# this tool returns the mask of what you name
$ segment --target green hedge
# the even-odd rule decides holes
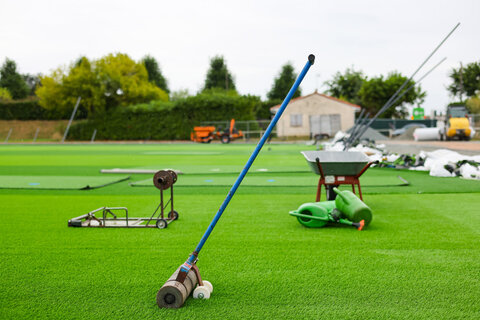
[[[201,94],[172,102],[154,102],[132,106],[125,108],[118,108],[102,116],[97,116],[93,119],[77,123],[70,128],[69,139],[76,140],[87,140],[91,138],[93,131],[97,129],[96,139],[103,140],[141,140],[145,139],[162,140],[189,139],[193,126],[198,125],[203,121],[219,121],[234,118],[238,120],[254,120],[254,110],[260,98],[249,96],[236,96],[221,94]]]
[[[0,119],[5,120],[50,120],[69,119],[73,109],[63,111],[49,110],[45,109],[38,104],[38,100],[22,100],[18,101],[0,101]],[[78,109],[75,119],[81,119],[86,118],[87,112],[81,108]]]

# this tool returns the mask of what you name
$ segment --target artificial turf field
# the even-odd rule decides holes
[[[362,233],[350,227],[305,228],[287,213],[303,203],[314,201],[316,186],[294,186],[298,176],[308,174],[308,168],[299,150],[314,150],[310,145],[270,145],[263,149],[253,168],[268,168],[267,172],[251,172],[251,176],[292,179],[292,186],[241,186],[201,252],[198,264],[203,277],[213,283],[214,289],[211,300],[190,300],[179,310],[159,310],[155,302],[156,292],[194,248],[229,190],[228,186],[175,186],[175,204],[181,218],[166,229],[105,229],[67,228],[67,220],[102,206],[127,206],[134,215],[149,216],[157,205],[158,189],[133,187],[128,184],[147,179],[150,175],[134,174],[129,180],[91,190],[58,190],[0,189],[0,289],[0,319],[46,318],[61,319],[420,319],[480,319],[480,182],[449,178],[432,178],[427,173],[373,168],[367,171],[365,179],[401,175],[410,185],[364,186],[364,201],[372,208],[374,217],[371,225]],[[0,147],[0,176],[50,176],[104,176],[99,169],[144,167],[175,168],[209,179],[234,176],[231,169],[243,166],[255,145],[156,144],[152,145],[9,145]]]

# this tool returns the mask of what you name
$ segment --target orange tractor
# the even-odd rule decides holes
[[[191,134],[191,140],[195,142],[206,143],[210,143],[214,139],[219,139],[223,143],[228,143],[236,139],[243,137],[243,131],[235,129],[235,119],[230,120],[230,126],[224,130],[217,130],[217,128],[213,126],[196,126]]]

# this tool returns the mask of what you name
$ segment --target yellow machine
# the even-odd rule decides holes
[[[444,136],[446,140],[451,140],[457,138],[460,140],[470,140],[471,131],[470,124],[467,113],[467,110],[465,106],[447,106],[447,116],[445,128]]]

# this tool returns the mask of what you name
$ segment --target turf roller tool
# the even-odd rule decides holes
[[[213,289],[210,283],[202,279],[199,271],[196,265],[200,251],[238,188],[272,131],[309,69],[314,63],[315,58],[314,55],[309,55],[308,60],[268,127],[233,185],[194,251],[188,258],[172,275],[158,292],[156,297],[157,303],[160,308],[180,308],[193,290],[193,298],[199,298],[208,299]]]
[[[129,213],[128,208],[124,207],[102,207],[89,212],[85,214],[71,219],[67,222],[69,227],[126,228],[156,228],[163,229],[168,227],[168,225],[179,218],[178,212],[174,210],[174,197],[173,186],[177,180],[177,174],[171,170],[161,170],[156,172],[153,178],[153,182],[156,188],[160,190],[160,201],[155,210],[150,217],[132,217]],[[170,189],[170,198],[167,202],[163,192]]]
[[[316,228],[324,227],[329,223],[337,223],[352,226],[360,230],[369,225],[372,219],[371,209],[353,193],[347,190],[341,191],[333,187],[333,191],[338,195],[334,201],[328,201],[302,204],[297,210],[291,211],[288,213],[291,215],[297,217],[298,222],[307,227]]]

